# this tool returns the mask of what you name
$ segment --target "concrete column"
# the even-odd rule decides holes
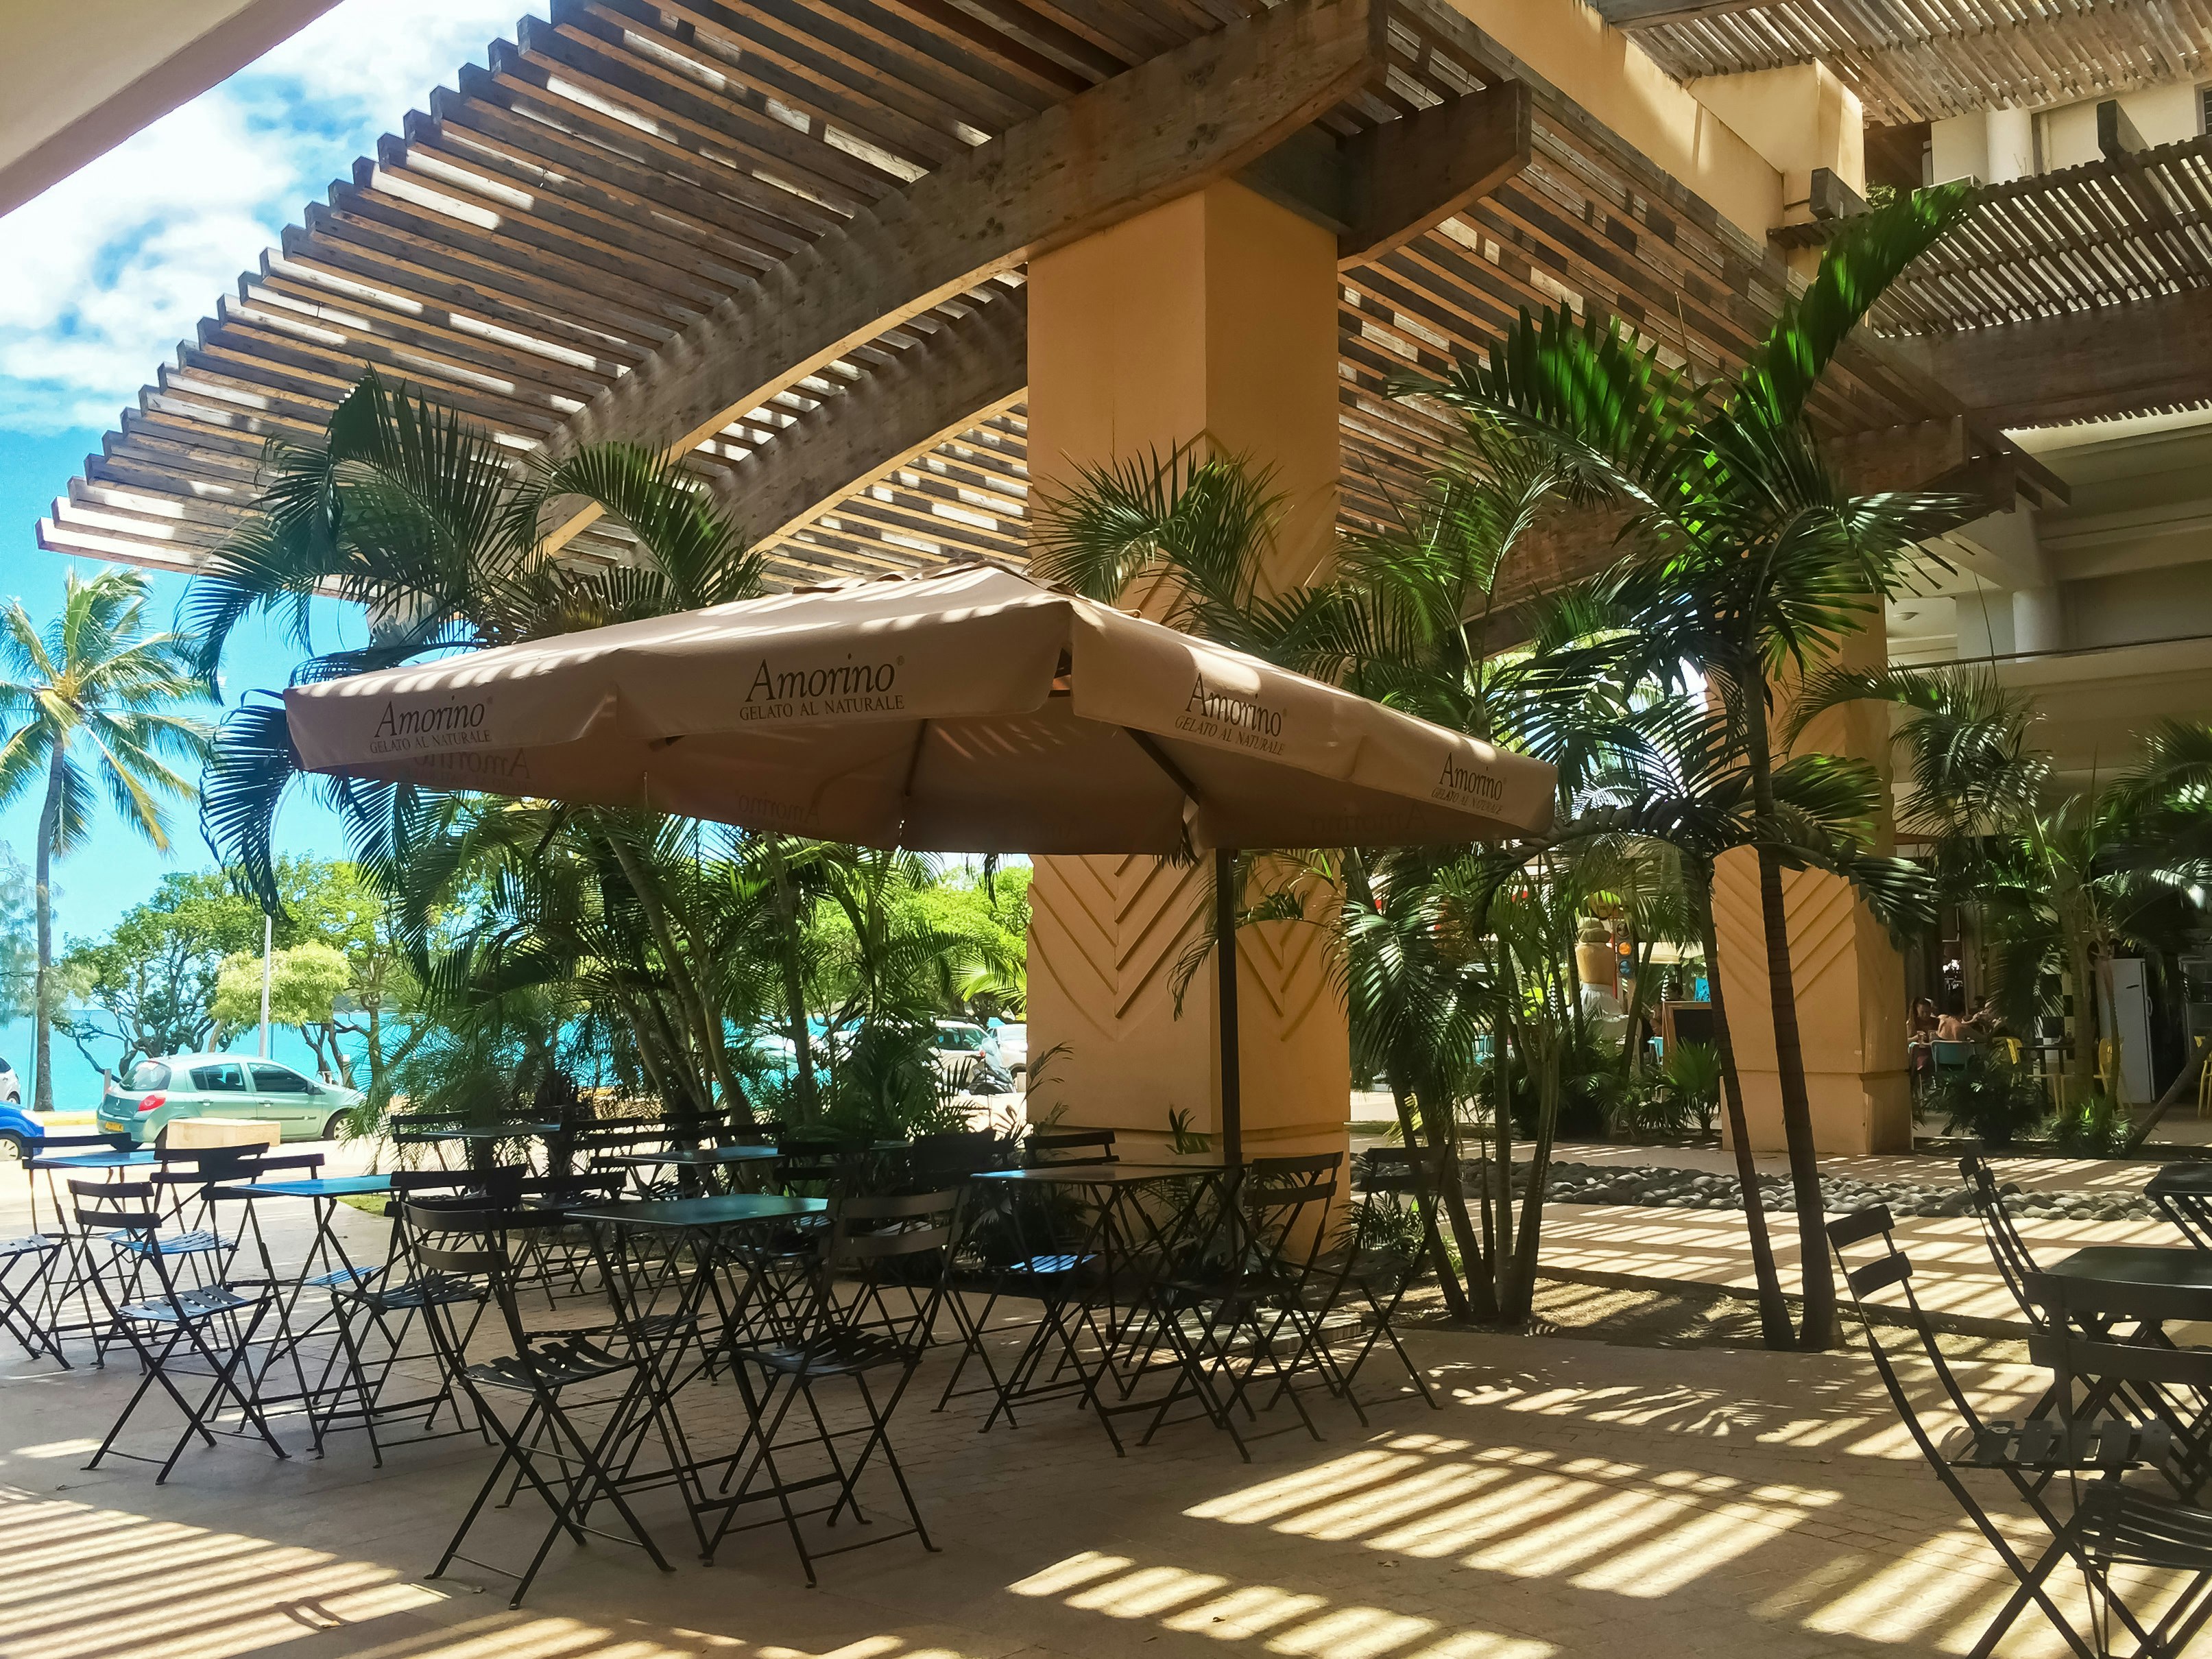
[[[2031,176],[2037,171],[2033,112],[2019,108],[1992,109],[1984,112],[1987,174],[1983,182],[1995,184]]]
[[[1821,872],[1785,872],[1784,887],[1796,999],[1815,1143],[1823,1154],[1909,1151],[1911,1133],[1903,960],[1887,933],[1844,880]],[[1715,906],[1722,980],[1754,1150],[1778,1150],[1785,1146],[1755,858],[1747,850],[1722,859],[1717,873]],[[1873,759],[1887,773],[1888,710],[1880,704],[1861,703],[1831,711],[1810,726],[1796,749]],[[1887,659],[1886,630],[1878,618],[1869,629],[1847,641],[1842,657],[1850,666],[1878,670]]]
[[[2063,651],[2066,646],[2063,611],[2057,584],[2051,583],[2014,591],[2011,596],[2014,651],[2020,654]]]
[[[1278,592],[1325,574],[1332,558],[1339,459],[1336,245],[1331,234],[1234,183],[1221,183],[1033,261],[1029,267],[1029,450],[1033,489],[1049,495],[1074,478],[1079,465],[1160,454],[1192,441],[1267,468],[1289,506],[1267,570]],[[1039,859],[1033,889],[1028,985],[1032,1065],[1045,1082],[1031,1093],[1032,1115],[1114,1128],[1140,1153],[1164,1140],[1171,1109],[1188,1113],[1198,1129],[1218,1131],[1218,1004],[1212,969],[1192,978],[1178,1018],[1170,981],[1178,958],[1203,932],[1210,861],[1181,868],[1146,857]],[[1286,922],[1240,932],[1240,1065],[1247,1156],[1283,1155],[1346,1147],[1350,1077],[1346,1018],[1326,974],[1321,929]],[[1067,1052],[1048,1064],[1040,1056],[1058,1043]]]

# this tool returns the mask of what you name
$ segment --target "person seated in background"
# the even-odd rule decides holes
[[[1911,1073],[1916,1084],[1925,1081],[1933,1071],[1932,1042],[1939,1023],[1934,1000],[1923,996],[1913,1003],[1908,1020],[1908,1052]]]
[[[1963,1016],[1963,1001],[1955,998],[1937,1023],[1934,1036],[1937,1042],[1960,1042],[1971,1041],[1972,1036]]]

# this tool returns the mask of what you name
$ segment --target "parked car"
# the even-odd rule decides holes
[[[8,1060],[0,1058],[0,1105],[20,1105],[21,1099],[21,1084],[17,1074]]]
[[[149,1058],[137,1062],[125,1083],[110,1079],[95,1116],[102,1133],[128,1133],[140,1145],[155,1141],[163,1127],[181,1118],[204,1116],[246,1118],[277,1122],[286,1141],[334,1139],[343,1117],[362,1099],[360,1091],[310,1079],[281,1061],[212,1053]]]
[[[990,1028],[1006,1072],[1018,1085],[1024,1083],[1028,1067],[1027,1028],[1025,1023],[1010,1023],[1001,1022]]]
[[[935,1021],[937,1060],[942,1074],[956,1085],[983,1092],[997,1092],[1011,1084],[995,1033],[971,1022],[940,1018]]]
[[[20,1164],[36,1153],[46,1134],[43,1125],[12,1098],[0,1103],[0,1161],[11,1158]]]

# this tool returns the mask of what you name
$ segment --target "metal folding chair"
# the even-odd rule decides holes
[[[2039,1607],[2075,1653],[2089,1659],[2090,1651],[2045,1588],[2052,1571],[2069,1559],[2094,1571],[2086,1550],[2044,1496],[2053,1477],[2083,1471],[2111,1475],[2163,1462],[2169,1451],[2166,1425],[2065,1416],[1985,1420],[1977,1411],[1951,1369],[1912,1287],[1912,1265],[1893,1240],[1893,1220],[1887,1206],[1876,1206],[1832,1220],[1826,1231],[1876,1369],[1904,1426],[1931,1469],[2019,1583],[1973,1649],[1973,1659],[1985,1659],[2028,1606]],[[1911,1329],[1945,1397],[1957,1425],[1939,1440],[1924,1422],[1869,1310],[1877,1305]],[[2026,1563],[1963,1477],[1972,1473],[2000,1474],[2051,1534],[2052,1542],[2033,1565]],[[1894,1288],[1902,1303],[1871,1304],[1874,1292]]]
[[[1437,1410],[1442,1408],[1423,1374],[1407,1352],[1395,1327],[1395,1315],[1419,1277],[1435,1225],[1435,1204],[1443,1156],[1415,1158],[1404,1148],[1372,1148],[1364,1156],[1358,1203],[1338,1248],[1325,1253],[1319,1265],[1322,1291],[1315,1304],[1312,1316],[1319,1345],[1332,1356],[1340,1332],[1359,1339],[1348,1364],[1338,1363],[1334,1385],[1364,1426],[1365,1409],[1355,1393],[1357,1376],[1380,1345],[1387,1343],[1424,1401]]]
[[[2091,1595],[2094,1637],[2099,1656],[2108,1653],[2115,1618],[2136,1641],[2139,1656],[2179,1655],[2212,1614],[2212,1511],[2125,1485],[2113,1468],[2083,1486],[2072,1471],[2075,1505],[2065,1534],[2054,1537],[2046,1561],[2069,1556],[2081,1561]],[[2170,1396],[2176,1389],[2212,1399],[2212,1352],[2177,1348],[2162,1335],[2165,1322],[2201,1319],[2203,1297],[2173,1287],[2039,1275],[2029,1282],[2029,1295],[2051,1315],[2045,1331],[2030,1339],[2031,1357],[2054,1371],[2059,1423],[2070,1433],[2080,1412],[2113,1399]],[[2122,1565],[2173,1570],[2190,1574],[2189,1581],[2148,1632],[2112,1585],[2111,1569]],[[2139,1426],[2138,1433],[2156,1435],[2167,1426],[2155,1419]],[[2124,1324],[2136,1328],[2129,1340],[2085,1332],[2116,1333]]]
[[[588,1534],[641,1547],[663,1572],[672,1569],[621,1491],[617,1472],[627,1461],[623,1449],[657,1415],[651,1395],[654,1369],[611,1328],[606,1332],[532,1334],[523,1324],[516,1298],[510,1238],[560,1224],[560,1217],[544,1211],[469,1211],[408,1205],[404,1212],[416,1271],[430,1282],[465,1285],[500,1316],[494,1328],[505,1340],[501,1352],[473,1363],[453,1299],[425,1297],[425,1321],[441,1361],[501,1446],[501,1452],[429,1576],[438,1578],[456,1559],[517,1582],[509,1606],[518,1607],[560,1536],[581,1545]],[[508,1501],[526,1484],[545,1504],[552,1517],[535,1554],[520,1575],[459,1551],[501,1482],[509,1481]],[[589,1526],[590,1510],[603,1500],[613,1508],[629,1535]],[[495,1396],[520,1409],[510,1420],[492,1406]]]
[[[86,1468],[95,1468],[111,1454],[161,1464],[155,1483],[164,1482],[196,1434],[210,1446],[227,1401],[240,1412],[240,1428],[221,1431],[241,1436],[251,1428],[279,1459],[288,1457],[240,1376],[255,1334],[273,1303],[267,1288],[249,1297],[221,1283],[180,1289],[171,1266],[179,1255],[165,1248],[156,1186],[150,1182],[104,1183],[71,1180],[73,1216],[90,1250],[97,1242],[134,1265],[128,1275],[96,1271],[92,1277],[108,1318],[100,1348],[118,1340],[128,1342],[144,1368],[141,1381]],[[165,1460],[115,1451],[115,1443],[143,1401],[157,1382],[185,1418],[185,1425]],[[175,1378],[189,1375],[205,1378],[208,1389],[197,1402],[187,1399]],[[185,1372],[182,1364],[195,1358],[207,1368],[201,1373]],[[118,1298],[112,1287],[123,1282],[134,1288]],[[156,1288],[148,1293],[142,1284],[149,1274]]]
[[[1322,1438],[1297,1386],[1297,1373],[1309,1367],[1317,1370],[1333,1393],[1341,1387],[1332,1358],[1320,1341],[1310,1305],[1328,1208],[1338,1193],[1340,1152],[1252,1160],[1230,1176],[1223,1203],[1188,1264],[1154,1284],[1151,1297],[1158,1337],[1175,1360],[1176,1380],[1156,1411],[1141,1443],[1149,1443],[1182,1399],[1194,1398],[1207,1419],[1230,1435],[1243,1460],[1250,1462],[1249,1437],[1237,1425],[1237,1416],[1256,1421],[1249,1394],[1263,1370],[1275,1386],[1269,1406],[1288,1398],[1311,1437]],[[1279,1350],[1286,1339],[1291,1350],[1286,1363]]]
[[[806,1312],[791,1340],[733,1349],[736,1374],[753,1427],[738,1456],[752,1455],[733,1492],[713,1502],[725,1512],[706,1549],[708,1560],[730,1531],[775,1523],[775,1516],[738,1528],[737,1515],[748,1504],[774,1500],[811,1586],[817,1559],[912,1535],[935,1552],[888,1433],[890,1421],[915,1373],[941,1299],[958,1214],[957,1191],[919,1194],[848,1197],[837,1204],[823,1235]],[[824,1514],[832,1527],[848,1509],[856,1523],[865,1522],[856,1492],[860,1477],[878,1453],[896,1484],[911,1524],[830,1549],[810,1549],[800,1521]],[[878,1316],[881,1284],[895,1270],[912,1284],[914,1265],[933,1261],[929,1294],[918,1299],[909,1321],[894,1325]],[[833,1379],[853,1383],[862,1420],[835,1429],[824,1417],[815,1390]],[[792,1455],[809,1446],[820,1449],[828,1470],[790,1479],[785,1473]],[[793,1506],[794,1495],[825,1486],[835,1490],[826,1504],[803,1511]],[[804,1402],[812,1431],[784,1439],[793,1407]],[[838,1445],[856,1437],[862,1444],[848,1459]],[[892,1380],[880,1395],[868,1379],[886,1373]]]
[[[33,1359],[46,1352],[66,1369],[71,1369],[58,1337],[45,1321],[46,1276],[56,1257],[64,1252],[63,1242],[43,1234],[13,1239],[0,1239],[0,1331],[18,1343]]]

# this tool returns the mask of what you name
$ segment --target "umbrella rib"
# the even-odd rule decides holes
[[[1202,805],[1199,793],[1193,783],[1150,734],[1125,725],[1121,729],[1194,805]]]

